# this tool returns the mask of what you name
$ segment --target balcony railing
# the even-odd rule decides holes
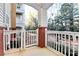
[[[38,35],[36,30],[29,30],[25,32],[25,40],[26,44],[25,42],[26,47],[34,45],[37,45],[37,36],[38,38],[37,34]]]
[[[18,49],[20,49],[31,46],[36,45],[37,45],[37,30],[30,30],[26,31],[20,30],[16,31],[18,30],[14,31],[10,31],[4,30],[4,36],[3,34],[4,38],[4,52],[7,53],[5,52],[15,49],[17,49],[18,52]],[[14,51],[15,53],[16,51],[16,50]],[[10,52],[8,52],[8,53],[9,53]]]
[[[47,31],[47,46],[52,52],[52,48],[53,49],[59,52],[59,53],[63,54],[67,56],[79,56],[79,33],[77,32],[73,32],[59,31]]]

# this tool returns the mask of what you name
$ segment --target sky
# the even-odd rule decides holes
[[[57,12],[60,10],[61,6],[63,3],[54,3],[47,11],[47,18],[48,18],[51,17],[53,20],[54,18],[54,17],[60,13],[61,12]],[[53,14],[53,16],[52,17],[50,16],[51,14],[52,12]]]

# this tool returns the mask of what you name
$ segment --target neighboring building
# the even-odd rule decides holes
[[[3,44],[3,37],[4,33],[3,35],[4,31],[2,30],[7,29],[8,31],[11,26],[11,21],[10,23],[11,19],[11,6],[10,8],[11,4],[0,3],[0,55],[4,55]]]
[[[16,29],[23,29],[24,27],[24,9],[23,4],[19,3],[17,3],[16,6]]]
[[[10,6],[12,5],[8,4],[5,4],[1,3],[0,6],[0,27],[8,28],[11,27],[11,23],[10,25],[11,21],[10,23],[11,19],[11,7]]]

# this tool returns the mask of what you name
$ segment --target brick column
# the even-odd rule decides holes
[[[42,48],[45,47],[45,27],[39,27],[38,30],[38,46]]]
[[[4,55],[4,51],[3,40],[3,29],[4,28],[0,27],[0,56],[3,56]]]

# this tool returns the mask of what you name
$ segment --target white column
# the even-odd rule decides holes
[[[46,36],[47,28],[45,28],[45,27],[47,27],[47,9],[44,8],[39,8],[39,10],[38,10],[38,21],[39,21],[39,24],[40,26],[39,27],[42,27],[41,32],[42,30],[45,30],[45,39],[42,38],[43,40],[45,40],[45,46],[47,46],[47,35]],[[39,32],[38,33],[40,33],[40,35],[42,34]],[[38,40],[42,41],[41,39]],[[41,45],[38,46],[42,47]],[[39,37],[38,38],[41,37],[38,35]],[[43,41],[43,44],[44,44],[44,41]],[[44,27],[44,28],[43,27]]]
[[[47,10],[43,8],[40,8],[38,11],[38,19],[40,27],[47,27]]]

